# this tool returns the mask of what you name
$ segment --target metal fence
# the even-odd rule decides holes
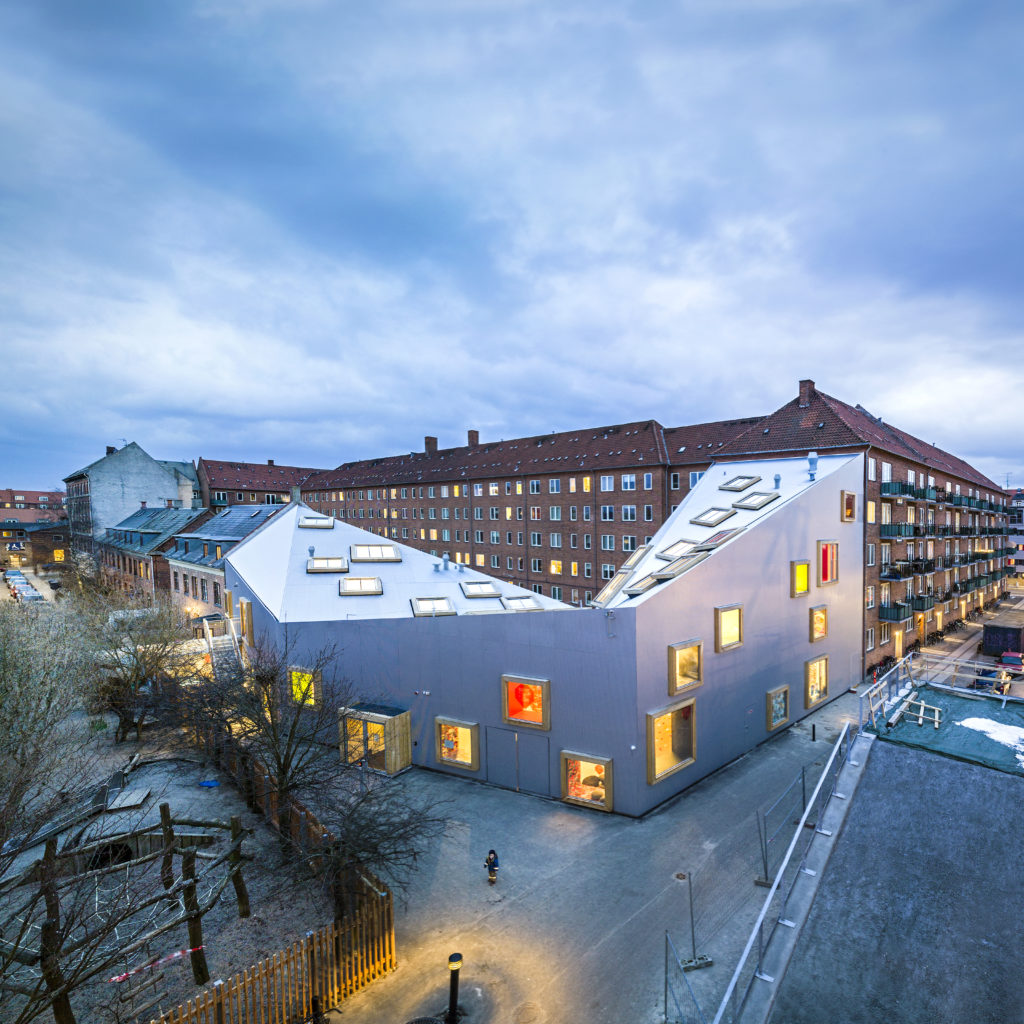
[[[666,930],[665,937],[665,974],[664,1015],[666,1024],[707,1024],[706,1018],[701,1009],[697,997],[689,980],[683,959]]]
[[[788,846],[779,864],[764,904],[712,1023],[736,1022],[755,980],[772,981],[762,970],[767,946],[779,925],[793,927],[786,916],[787,904],[801,872],[807,872],[807,858],[816,834],[830,835],[821,825],[825,808],[836,793],[837,776],[848,759],[855,735],[847,722],[843,727],[811,796],[807,801]],[[788,793],[797,785],[795,780]]]

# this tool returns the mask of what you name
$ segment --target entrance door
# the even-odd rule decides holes
[[[549,741],[547,735],[528,730],[514,730],[492,727],[486,729],[487,739],[487,781],[505,788],[550,796]]]
[[[901,660],[903,656],[903,630],[893,630],[894,656],[897,661]]]

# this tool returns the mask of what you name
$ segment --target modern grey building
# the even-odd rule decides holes
[[[341,651],[339,673],[353,682],[367,703],[342,711],[343,757],[362,760],[389,742],[401,748],[378,760],[392,771],[411,763],[585,806],[637,817],[687,788],[859,681],[863,618],[863,454],[767,459],[713,465],[647,545],[634,552],[589,608],[575,609],[295,505],[281,512],[225,556],[225,585],[235,598],[243,641],[287,645],[297,673],[329,644]]]
[[[72,546],[76,551],[94,553],[95,543],[103,538],[108,527],[114,527],[141,507],[165,507],[186,508],[201,507],[196,471],[190,462],[155,460],[134,441],[119,449],[108,445],[105,456],[64,478],[67,488],[67,510],[71,528]]]

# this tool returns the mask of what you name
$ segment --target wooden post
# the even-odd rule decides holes
[[[161,803],[159,808],[164,844],[164,853],[161,864],[160,876],[165,891],[170,891],[174,884],[173,859],[174,835],[170,812],[169,803]]]
[[[203,948],[202,923],[196,892],[195,859],[195,848],[186,848],[182,854],[182,874],[186,882],[183,894],[185,910],[188,916],[187,925],[190,946],[192,950],[190,957],[195,983],[201,985],[211,980]]]
[[[242,872],[241,843],[242,829],[239,816],[231,816],[231,833],[233,849],[229,856],[229,862],[231,866],[232,880],[235,890],[240,918],[248,918],[251,914],[249,898]]]

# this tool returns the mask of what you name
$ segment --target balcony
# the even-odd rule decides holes
[[[936,567],[934,559],[915,559],[909,562],[913,574],[918,575],[934,572]]]
[[[888,523],[880,525],[880,536],[883,538],[908,538],[914,536],[914,525],[906,523]]]
[[[914,574],[909,562],[889,562],[882,564],[880,572],[880,578],[884,580],[891,580],[896,581],[910,578]]]
[[[879,620],[889,622],[899,622],[911,618],[911,609],[909,604],[903,603],[895,603],[887,605],[879,605],[878,610]]]
[[[918,500],[922,500],[934,502],[938,500],[938,492],[936,488],[932,487],[915,488],[915,496]]]
[[[883,481],[880,485],[880,492],[881,496],[900,496],[915,497],[915,488],[911,487],[909,484],[897,481]]]
[[[935,606],[935,598],[930,595],[920,595],[911,598],[910,602],[910,606],[914,611],[923,612],[932,610]]]

